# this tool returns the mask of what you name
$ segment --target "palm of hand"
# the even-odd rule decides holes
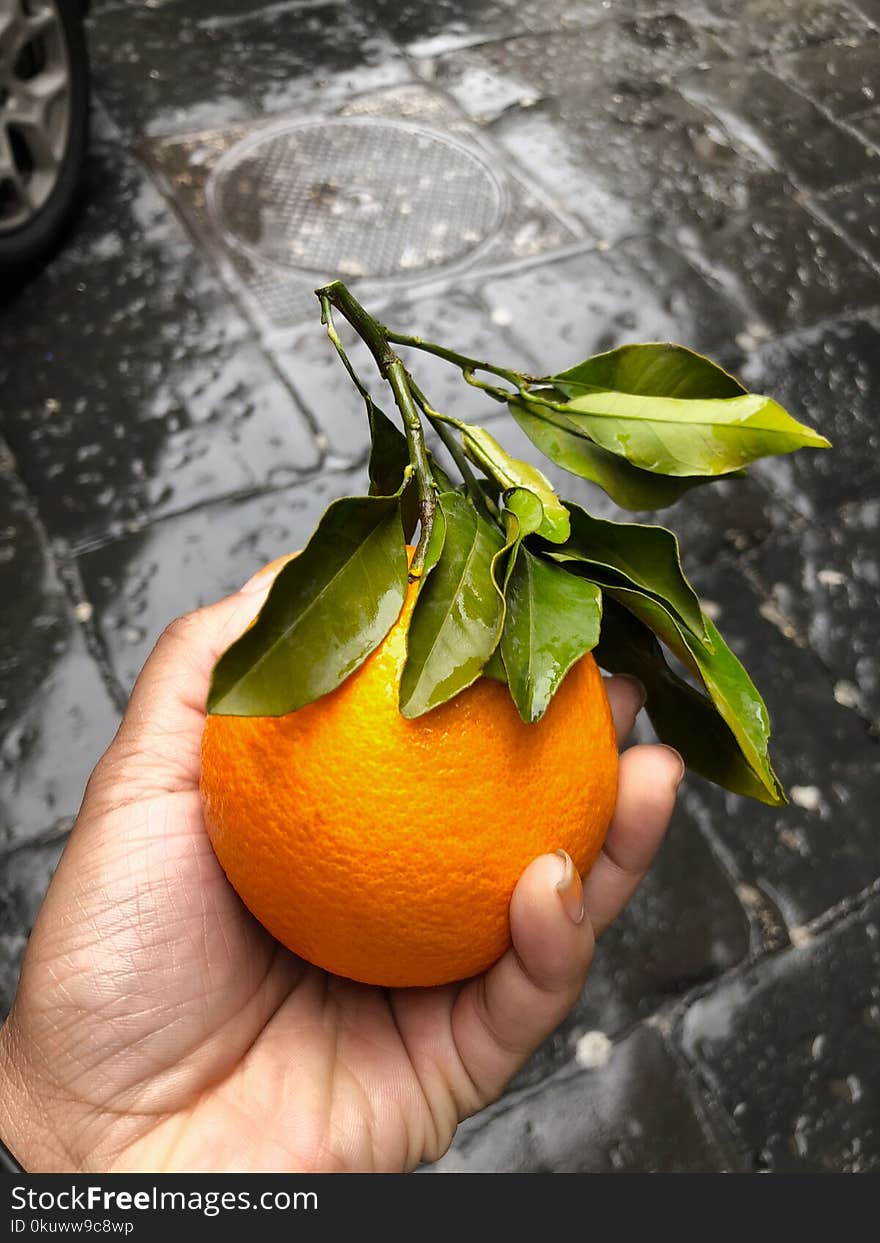
[[[462,984],[422,990],[383,990],[332,977],[287,953],[253,920],[226,881],[204,830],[197,786],[204,691],[214,658],[259,607],[259,597],[238,595],[179,623],[168,631],[142,674],[120,732],[92,778],[82,811],[35,928],[11,1020],[3,1034],[22,1097],[38,1105],[46,1137],[29,1140],[32,1168],[184,1170],[402,1170],[443,1153],[460,1120],[492,1100],[535,1045],[562,1019],[580,990],[592,951],[592,922],[574,923],[553,891],[561,875],[559,859],[545,855],[529,867],[511,903],[514,948],[486,975]],[[653,855],[672,807],[679,766],[664,747],[633,748],[622,766],[621,795],[609,847],[589,878],[586,897],[593,924],[601,928],[626,900]],[[625,730],[637,709],[632,688],[618,681],[611,701]]]

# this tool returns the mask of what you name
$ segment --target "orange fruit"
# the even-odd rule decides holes
[[[398,620],[373,654],[335,692],[282,717],[208,716],[203,737],[201,786],[209,838],[229,880],[253,915],[292,952],[333,973],[381,986],[429,986],[465,978],[488,968],[509,945],[508,907],[512,891],[524,868],[539,854],[565,849],[582,875],[592,866],[604,839],[616,798],[618,757],[615,733],[602,677],[589,653],[571,668],[539,723],[523,724],[504,685],[483,678],[445,704],[412,721],[398,710],[398,687],[406,652],[406,632],[416,596],[412,585]]]

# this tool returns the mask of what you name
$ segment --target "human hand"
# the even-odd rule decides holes
[[[563,1019],[583,988],[597,936],[624,906],[648,868],[666,829],[684,766],[671,748],[653,745],[632,747],[621,757],[618,802],[605,847],[583,886],[567,857],[542,855],[527,867],[510,901],[512,948],[482,977],[431,989],[384,990],[333,977],[288,953],[252,918],[229,885],[213,853],[203,824],[198,782],[205,697],[214,660],[257,614],[272,577],[264,571],[237,594],[170,624],[143,669],[116,737],[90,778],[83,804],[31,937],[12,1011],[0,1034],[0,1134],[28,1171],[403,1171],[446,1151],[459,1121],[491,1103],[530,1054]],[[619,738],[628,735],[641,702],[637,683],[617,676],[606,683]]]

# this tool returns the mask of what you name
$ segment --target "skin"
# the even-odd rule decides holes
[[[567,858],[549,854],[532,861],[515,888],[510,909],[512,948],[485,975],[461,984],[426,990],[382,990],[332,977],[289,954],[250,916],[224,877],[204,831],[198,789],[203,708],[213,661],[256,615],[271,582],[271,570],[256,576],[239,593],[170,624],[144,667],[116,736],[89,781],[79,816],[33,930],[12,1011],[0,1033],[0,1135],[28,1171],[256,1171],[261,1172],[404,1171],[445,1152],[460,1121],[493,1101],[535,1048],[559,1025],[581,992],[592,960],[595,939],[628,901],[653,859],[668,824],[684,765],[667,746],[634,746],[622,756],[617,807],[604,850],[583,886]],[[628,735],[643,698],[638,682],[617,676],[606,683],[620,739]]]

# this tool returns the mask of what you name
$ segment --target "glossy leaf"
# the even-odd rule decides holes
[[[446,523],[444,553],[420,591],[409,628],[408,651],[400,686],[400,707],[404,717],[415,718],[454,697],[479,677],[496,646],[503,618],[503,601],[492,576],[492,560],[505,544],[501,533],[478,513],[472,504],[458,492],[443,493],[438,500]]]
[[[667,664],[657,640],[648,628],[630,612],[606,593],[600,640],[594,653],[599,664],[610,672],[633,674],[641,680],[647,691],[646,708],[660,739],[678,750],[689,767],[707,779],[731,791],[771,805],[785,804],[785,796],[775,777],[769,782],[755,771],[744,754],[739,742],[710,699],[675,674]]]
[[[512,488],[505,493],[504,500],[505,509],[517,518],[517,536],[521,539],[540,530],[544,521],[544,508],[540,499],[535,493],[524,487]]]
[[[330,505],[304,550],[280,571],[254,624],[220,657],[213,672],[207,707],[210,714],[275,716],[296,710],[338,687],[379,644],[399,615],[407,588],[407,567],[398,497],[346,497]]]
[[[397,494],[401,488],[410,463],[409,452],[405,436],[388,417],[371,399],[367,398],[366,403],[371,436],[371,446],[368,467],[370,484],[369,491],[371,496],[391,496]],[[410,541],[418,522],[418,495],[414,480],[410,480],[401,493],[401,517],[405,539]]]
[[[569,535],[569,518],[565,507],[557,496],[550,481],[535,467],[508,454],[488,432],[478,426],[470,425],[463,431],[462,438],[463,447],[468,457],[505,490],[514,489],[525,489],[535,494],[543,506],[543,518],[539,529],[542,536],[553,543],[562,543]]]
[[[602,607],[601,589],[587,580],[568,573],[562,566],[537,556],[523,546],[518,549],[506,589],[506,614],[501,641],[501,652],[512,696],[522,719],[528,723],[539,720],[568,670],[585,653],[593,648],[598,640]]]
[[[376,404],[369,399],[367,409],[371,438],[371,446],[368,465],[370,495],[389,496],[396,494],[402,483],[405,471],[410,462],[409,452],[405,436]]]
[[[678,541],[673,533],[660,526],[613,522],[592,516],[575,504],[568,504],[572,526],[570,540],[558,549],[548,547],[547,554],[557,560],[572,559],[613,573],[612,583],[625,579],[625,584],[646,591],[665,602],[685,626],[705,641],[708,636],[699,600],[684,575],[681,565]]]
[[[670,476],[716,476],[731,473],[761,457],[787,453],[802,447],[828,448],[830,442],[810,428],[797,422],[771,398],[747,393],[731,375],[701,356],[678,346],[663,343],[625,346],[586,361],[552,378],[552,384],[570,398],[562,410],[566,429],[579,433],[642,469]]]
[[[658,636],[705,687],[715,708],[735,739],[743,758],[763,792],[761,799],[776,806],[785,802],[785,795],[769,759],[770,722],[763,700],[740,662],[727,645],[710,619],[705,618],[709,641],[705,643],[680,625],[662,604],[640,592],[625,588],[605,586],[603,590],[606,600],[615,600]]]
[[[622,508],[639,511],[662,509],[672,504],[692,488],[710,482],[705,477],[673,478],[641,470],[620,457],[595,444],[574,428],[568,427],[565,417],[545,408],[527,408],[520,403],[510,402],[510,412],[522,430],[545,457],[560,467],[599,486]]]

